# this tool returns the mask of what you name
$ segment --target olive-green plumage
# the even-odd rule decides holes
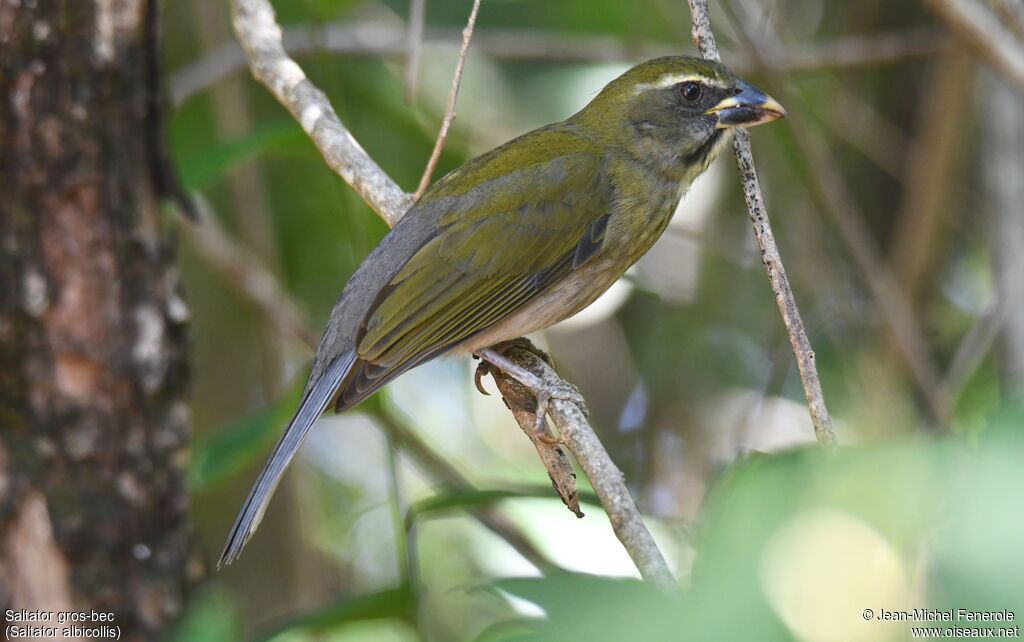
[[[687,57],[665,57],[637,65],[609,84],[582,110],[565,121],[532,131],[465,164],[434,184],[369,255],[349,281],[330,316],[299,408],[254,486],[232,530],[221,561],[232,562],[255,529],[278,480],[317,417],[333,403],[337,412],[354,406],[395,377],[426,360],[457,349],[473,351],[550,326],[588,306],[650,248],[664,230],[685,191],[731,138],[732,128],[766,122],[784,114],[779,105],[717,64]]]

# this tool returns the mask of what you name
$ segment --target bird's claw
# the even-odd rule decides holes
[[[484,387],[482,381],[482,377],[490,374],[489,365],[485,360],[481,360],[477,366],[474,373],[474,383],[477,390],[482,394],[486,396],[490,396],[490,394]]]
[[[551,401],[556,399],[570,402],[575,405],[586,415],[587,409],[584,399],[576,387],[564,382],[553,384],[545,382],[541,387],[534,388],[524,384],[534,395],[537,401],[535,412],[536,421],[535,426],[535,432],[539,440],[550,445],[563,444],[565,439],[560,435],[556,436],[549,435],[546,418]]]
[[[589,415],[585,401],[577,388],[563,381],[551,382],[544,381],[536,375],[513,362],[506,356],[491,349],[480,351],[481,363],[475,372],[475,380],[478,390],[483,391],[480,379],[483,375],[495,373],[490,368],[502,371],[505,375],[515,379],[519,384],[533,395],[536,401],[534,413],[536,418],[534,427],[537,438],[546,443],[553,444],[563,443],[562,436],[552,436],[548,433],[546,418],[551,401],[555,399],[568,401],[577,406],[584,415]],[[544,354],[543,359],[550,364],[550,359]]]

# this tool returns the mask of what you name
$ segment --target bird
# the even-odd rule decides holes
[[[563,121],[533,130],[471,160],[434,183],[367,256],[348,281],[328,318],[299,406],[257,478],[232,527],[218,566],[234,562],[257,528],[280,479],[317,419],[332,406],[337,413],[353,407],[402,373],[439,356],[452,353],[476,353],[502,341],[539,331],[575,314],[593,302],[656,242],[691,184],[731,140],[737,127],[749,128],[785,116],[783,106],[762,91],[735,76],[723,64],[686,56],[667,56],[637,64],[606,85],[583,109]]]

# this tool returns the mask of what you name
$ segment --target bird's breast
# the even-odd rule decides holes
[[[547,328],[579,312],[588,306],[610,287],[629,267],[622,262],[604,257],[599,257],[576,269],[540,293],[524,306],[504,320],[462,344],[458,349],[471,352]]]
[[[639,260],[653,245],[663,233],[677,208],[684,191],[678,184],[658,185],[646,192],[638,191],[618,199],[609,221],[605,249],[608,256],[626,263],[626,268]]]

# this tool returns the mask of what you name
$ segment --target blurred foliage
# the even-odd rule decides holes
[[[539,640],[642,641],[723,639],[761,641],[784,640],[879,640],[906,639],[910,624],[863,620],[862,612],[919,608],[1021,612],[1024,607],[1024,514],[1009,507],[1019,505],[1018,491],[1024,481],[1024,437],[1018,429],[1024,416],[1018,411],[998,419],[1003,427],[972,450],[951,442],[904,441],[877,448],[841,451],[833,456],[813,448],[778,456],[754,457],[733,468],[718,483],[708,499],[696,545],[698,552],[691,583],[677,599],[639,581],[578,575],[561,577],[497,580],[492,586],[543,607],[546,618],[504,622],[482,638],[488,640]],[[927,583],[942,589],[916,594]]]
[[[579,521],[560,505],[533,450],[498,399],[476,394],[470,368],[459,358],[418,367],[351,413],[321,421],[282,485],[257,535],[238,563],[201,583],[169,640],[791,640],[906,640],[909,624],[862,620],[865,608],[1009,609],[1024,618],[1024,516],[1018,495],[1024,481],[1024,413],[1011,402],[1023,383],[1008,379],[1002,350],[984,350],[954,393],[944,436],[927,431],[933,423],[839,229],[814,199],[813,168],[785,122],[756,130],[755,153],[780,247],[814,348],[826,397],[845,447],[833,455],[814,449],[799,377],[752,239],[731,159],[721,159],[691,192],[662,242],[628,276],[624,295],[541,337],[562,374],[579,385],[591,407],[593,424],[624,473],[683,587],[681,596],[664,595],[639,581],[598,506]],[[323,321],[349,276],[387,228],[325,164],[298,124],[241,69],[175,108],[171,130],[174,158],[187,188],[203,192],[231,237],[259,257],[312,319]],[[281,335],[215,265],[183,241],[181,266],[193,318],[194,444],[189,471],[195,521],[206,557],[213,560],[253,477],[294,407],[311,352]],[[911,250],[901,229],[919,145],[932,139],[920,123],[948,55],[931,55],[858,68],[830,68],[782,74],[805,119],[795,124],[825,141],[874,242],[894,266]],[[905,287],[937,371],[947,372],[995,295],[989,206],[979,171],[986,112],[981,83],[966,84],[954,174],[925,188],[941,190],[924,280]],[[404,100],[404,60],[314,53],[299,60],[362,145],[405,190],[416,186],[440,123],[458,48],[425,48],[414,102]],[[517,134],[572,113],[630,63],[503,60],[471,47],[454,127],[435,177]],[[692,52],[685,1],[483,0],[477,32],[524,29],[533,34],[613,37],[629,49],[650,41]],[[736,0],[788,49],[936,24],[916,3]],[[232,38],[226,3],[164,3],[165,62],[172,76]],[[405,0],[277,0],[283,25],[381,22],[402,28],[409,9]],[[494,508],[542,555],[575,573],[544,576],[472,515]],[[396,426],[412,432],[474,487],[462,487],[412,449],[396,454],[386,435]],[[427,28],[459,32],[471,2],[427,0]],[[749,60],[728,14],[716,7],[712,18],[729,64]],[[581,478],[583,501],[595,500]]]

